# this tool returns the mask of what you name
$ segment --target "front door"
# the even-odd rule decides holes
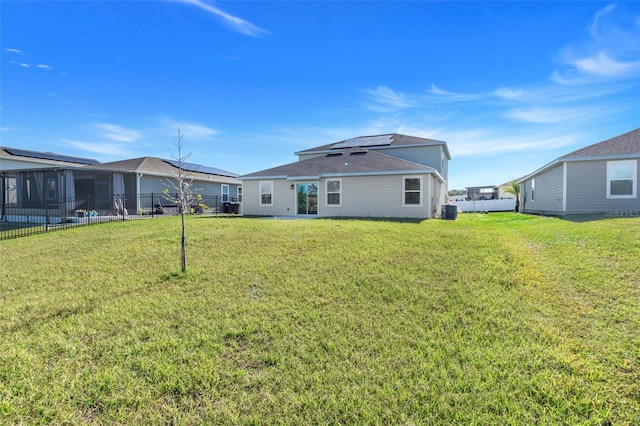
[[[296,185],[297,199],[297,214],[302,215],[317,215],[318,211],[317,209],[318,201],[318,185],[314,183],[299,183]]]

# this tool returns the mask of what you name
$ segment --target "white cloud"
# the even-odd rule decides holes
[[[639,16],[632,16],[632,13],[616,4],[610,4],[596,12],[592,21],[589,34],[589,39],[565,46],[560,53],[561,62],[565,65],[564,69],[554,71],[550,77],[554,83],[567,85],[586,84],[602,81],[640,78],[640,33]]]
[[[100,136],[104,138],[119,142],[133,142],[141,138],[145,135],[143,133],[137,130],[127,129],[118,125],[111,124],[105,123],[93,123],[92,126],[102,132]]]
[[[436,96],[431,96],[430,100],[434,101],[455,102],[463,102],[473,100],[481,99],[487,97],[487,95],[482,93],[460,93],[452,92],[441,89],[433,84],[428,91],[429,94]]]
[[[542,108],[544,107],[530,107],[526,108],[517,108],[513,109],[507,113],[507,117],[520,121],[532,123],[553,123],[565,121],[586,115],[584,110],[578,109]]]
[[[62,142],[71,147],[79,149],[88,152],[120,158],[124,158],[129,157],[131,153],[120,144],[87,142],[70,139],[61,139]]]
[[[25,56],[25,54],[21,51],[17,49],[11,48],[5,48],[4,51],[22,56]]]
[[[380,112],[389,112],[411,107],[414,106],[414,102],[410,101],[406,95],[395,91],[386,86],[379,86],[374,89],[365,89],[364,92],[370,103],[367,104],[367,107],[372,110]]]
[[[507,135],[502,131],[497,132],[493,129],[489,128],[472,128],[459,131],[453,130],[446,132],[447,136],[446,140],[452,152],[454,152],[456,157],[460,157],[476,155],[491,155],[529,151],[549,150],[572,144],[576,138],[569,134],[561,136],[552,136],[552,132],[546,133],[543,132],[535,134],[514,132]]]
[[[44,64],[39,64],[38,63],[37,68],[41,69],[52,70],[52,67],[48,65]]]
[[[574,60],[573,64],[578,70],[588,74],[612,78],[638,75],[640,72],[640,61],[634,61],[626,62],[618,61],[612,58],[607,54],[603,52],[599,52],[594,56]]]
[[[596,12],[592,21],[592,26],[591,24],[590,32],[591,36],[595,39],[599,37],[600,29],[601,19],[612,12],[616,7],[616,3],[611,3]]]
[[[183,3],[195,6],[222,19],[225,24],[234,31],[248,36],[257,37],[269,32],[260,28],[253,24],[238,17],[228,14],[217,7],[200,0],[174,0]]]
[[[497,89],[494,93],[497,97],[512,100],[516,100],[521,99],[525,96],[525,92],[520,89],[513,89],[502,87]]]
[[[196,139],[214,136],[220,134],[217,130],[198,123],[183,121],[178,121],[164,116],[161,120],[163,128],[162,132],[166,134],[177,134],[178,129],[187,138]]]

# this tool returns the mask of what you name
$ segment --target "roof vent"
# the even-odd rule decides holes
[[[368,152],[366,151],[355,151],[350,153],[351,156],[362,155],[364,155]]]
[[[336,157],[341,156],[344,154],[341,152],[336,152],[332,153],[329,153],[325,156],[328,157]]]

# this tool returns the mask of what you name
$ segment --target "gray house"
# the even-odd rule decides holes
[[[117,215],[126,212],[130,215],[147,212],[159,205],[163,188],[173,189],[166,183],[176,175],[178,168],[174,161],[149,157],[105,163],[101,163],[94,159],[5,147],[0,147],[0,220],[11,221],[23,221],[28,216],[28,222],[43,220],[46,213],[52,223],[63,222],[80,210],[90,210],[101,216]],[[241,196],[240,182],[235,174],[218,169],[187,163],[181,166],[193,179],[194,191],[208,197],[204,204],[211,205],[213,200],[221,208],[224,202],[234,201]]]
[[[575,214],[590,214],[603,213],[607,215],[640,215],[640,200],[638,190],[638,162],[640,158],[640,128],[572,152],[553,161],[520,180],[521,189],[520,212],[527,213],[561,216]]]
[[[121,172],[123,177],[119,191],[127,195],[127,209],[134,212],[156,210],[165,202],[160,196],[165,188],[172,192],[176,192],[171,183],[172,179],[177,176],[179,170],[177,161],[151,157],[138,158],[99,164],[92,169]],[[192,180],[193,192],[203,195],[205,204],[222,212],[222,204],[238,200],[242,197],[241,183],[236,174],[216,168],[183,162],[181,166],[186,175],[188,180]],[[149,194],[154,194],[157,196],[153,198]]]
[[[440,206],[446,202],[449,153],[446,142],[398,134],[387,134],[372,136],[363,136],[337,142],[298,152],[299,161],[249,174],[240,177],[243,183],[243,213],[247,215],[270,216],[430,218],[440,214]]]

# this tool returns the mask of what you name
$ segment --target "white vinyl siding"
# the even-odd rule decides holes
[[[318,183],[318,217],[390,217],[427,219],[440,211],[440,204],[446,199],[447,189],[446,183],[442,183],[433,174],[350,176],[322,178]],[[293,216],[296,212],[296,191],[290,187],[296,184],[296,180],[273,179],[273,204],[269,206],[260,204],[260,184],[266,181],[252,180],[244,180],[242,184],[243,190],[243,214],[263,216]],[[404,177],[416,176],[421,178],[422,206],[403,206],[404,195],[403,188]],[[340,206],[327,204],[327,181],[334,181],[340,179]]]
[[[341,182],[341,207],[327,208],[325,193],[319,195],[323,201],[319,209],[319,215],[326,217],[384,217],[427,218],[432,217],[432,211],[435,207],[430,208],[425,204],[418,206],[413,205],[403,206],[404,196],[403,188],[405,175],[380,175],[378,176],[362,176],[342,177]],[[430,187],[434,188],[436,184],[426,185],[427,180],[436,180],[430,173],[425,175],[415,175],[422,179],[421,190],[423,191],[422,200],[426,197],[434,197],[436,194],[428,194],[424,192]],[[327,184],[323,184],[319,187],[324,192]]]
[[[636,198],[637,190],[637,160],[623,160],[619,161],[607,161],[607,185],[606,190],[607,198]]]

